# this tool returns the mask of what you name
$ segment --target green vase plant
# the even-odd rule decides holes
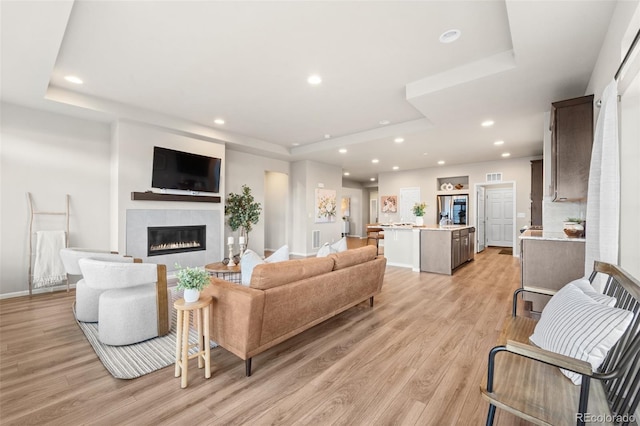
[[[246,246],[248,246],[249,240],[249,233],[254,225],[258,223],[262,208],[260,203],[254,201],[254,198],[251,193],[251,189],[247,185],[242,185],[242,194],[230,193],[226,199],[225,210],[225,214],[228,218],[227,222],[232,231],[240,230],[240,235],[244,237]]]
[[[187,267],[183,268],[178,264],[176,264],[177,274],[176,274],[178,281],[177,289],[182,290],[193,290],[202,291],[206,285],[208,285],[210,281],[208,272],[203,269]]]
[[[190,303],[197,301],[199,297],[199,293],[210,283],[210,278],[208,272],[200,268],[192,268],[188,267],[182,268],[179,264],[175,264],[177,271],[176,275],[178,280],[177,290],[184,290],[184,298],[185,302]]]
[[[412,209],[413,214],[418,217],[421,217],[425,215],[425,211],[427,206],[425,202],[420,202],[422,203],[415,203]]]

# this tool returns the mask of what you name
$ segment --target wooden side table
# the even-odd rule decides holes
[[[189,303],[185,302],[182,298],[174,302],[174,307],[177,311],[177,327],[176,352],[175,377],[181,377],[181,388],[187,388],[187,373],[189,359],[198,358],[198,368],[205,368],[205,378],[211,378],[210,357],[210,307],[212,300],[211,296],[202,296],[195,302]],[[189,343],[190,316],[193,311],[193,320],[197,329],[198,342],[193,344]],[[189,355],[189,348],[198,346],[198,350],[195,354]]]
[[[222,278],[224,280],[237,283],[241,283],[241,268],[239,264],[232,266],[226,265],[221,262],[218,262],[205,265],[205,269],[210,275],[214,275],[218,278]]]

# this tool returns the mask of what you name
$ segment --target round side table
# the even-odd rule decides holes
[[[224,280],[237,283],[241,283],[241,268],[239,264],[232,266],[223,264],[222,262],[218,262],[205,265],[205,269],[210,275],[214,275],[218,278],[222,278]]]
[[[187,373],[189,359],[198,358],[198,368],[205,368],[205,378],[211,378],[210,357],[210,307],[212,300],[212,296],[201,296],[196,302],[188,303],[181,299],[174,302],[174,307],[177,311],[177,327],[176,352],[175,377],[181,377],[181,388],[187,388]],[[193,313],[193,318],[197,331],[198,342],[193,344],[189,344],[189,334],[191,313]],[[198,346],[198,352],[189,355],[189,348]]]

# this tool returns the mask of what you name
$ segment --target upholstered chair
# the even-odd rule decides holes
[[[170,304],[169,306],[170,291],[167,287],[166,265],[112,262],[87,258],[78,260],[85,284],[88,288],[102,292],[99,297],[98,312],[98,320],[99,340],[104,344],[116,346],[132,344],[167,334],[171,325]]]
[[[116,262],[133,263],[135,259],[118,254],[100,250],[80,248],[65,248],[60,251],[60,256],[64,266],[67,276],[67,285],[69,285],[70,277],[82,277],[82,272],[78,263],[80,259],[87,258],[91,258]],[[82,279],[76,282],[76,296],[75,307],[76,319],[83,322],[98,322],[98,305],[99,297],[103,290],[93,289],[86,286],[85,282]]]

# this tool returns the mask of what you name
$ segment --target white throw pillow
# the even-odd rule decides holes
[[[268,257],[265,260],[266,263],[271,263],[278,262],[286,260],[289,260],[289,249],[287,245],[284,245],[277,250]]]
[[[256,253],[252,249],[247,249],[243,254],[240,261],[241,273],[241,285],[249,286],[252,273],[256,265],[264,263],[264,260]]]
[[[260,264],[267,263],[271,263],[289,260],[289,247],[286,245],[277,250],[270,256],[264,260],[255,252],[249,249],[245,251],[240,261],[241,273],[241,284],[248,287],[250,284],[252,273],[255,267]]]
[[[317,257],[325,257],[331,254],[331,246],[328,244],[330,243],[326,243],[318,250],[317,255]]]
[[[317,257],[325,257],[332,253],[336,253],[348,250],[347,249],[347,244],[346,237],[342,237],[341,239],[334,243],[330,245],[326,243],[321,247],[317,253]]]
[[[541,317],[530,340],[534,344],[544,349],[589,362],[594,372],[601,365],[608,352],[625,332],[633,318],[632,312],[600,304],[582,292],[579,288],[572,284],[568,284],[552,297],[541,313]],[[564,370],[560,370],[576,385],[581,384],[582,375]]]
[[[575,280],[569,283],[574,285],[581,290],[588,296],[595,300],[597,302],[611,307],[615,306],[617,299],[613,297],[597,292],[592,286],[588,279],[584,278],[580,278]]]

